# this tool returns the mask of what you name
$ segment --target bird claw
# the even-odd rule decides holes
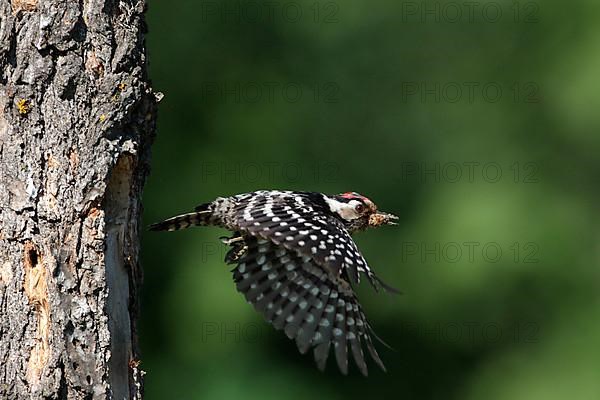
[[[227,245],[232,247],[228,252],[225,257],[225,262],[229,264],[235,263],[248,251],[248,246],[246,245],[244,237],[237,234],[230,238],[225,236],[220,238],[221,242]]]
[[[242,258],[247,251],[249,247],[245,244],[242,245],[239,245],[235,246],[226,254],[225,259],[225,263],[230,264],[232,264],[237,263],[240,258]]]
[[[219,238],[223,244],[229,245],[230,246],[234,245],[234,244],[244,240],[245,239],[241,236],[235,236],[230,238],[225,236]]]

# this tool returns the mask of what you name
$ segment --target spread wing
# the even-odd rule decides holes
[[[359,281],[359,273],[365,274],[376,289],[380,284],[385,288],[391,289],[378,278],[373,273],[348,232],[340,220],[321,210],[315,209],[310,201],[306,198],[307,194],[296,192],[278,192],[277,196],[270,191],[263,194],[255,194],[250,201],[241,202],[235,211],[237,225],[243,230],[254,236],[269,240],[275,244],[296,252],[301,255],[310,257],[314,263],[327,269],[338,276],[348,274],[357,284]]]
[[[345,375],[348,370],[349,351],[360,370],[366,376],[368,372],[362,347],[364,343],[373,360],[384,370],[386,370],[372,342],[371,336],[372,330],[348,282],[330,269],[322,268],[311,256],[303,254],[277,243],[273,240],[244,235],[245,247],[239,258],[239,245],[235,246],[227,256],[226,261],[239,263],[233,272],[237,288],[254,307],[261,314],[278,329],[283,329],[288,337],[295,340],[300,352],[304,354],[312,347],[318,367],[323,371],[332,346],[340,369]]]

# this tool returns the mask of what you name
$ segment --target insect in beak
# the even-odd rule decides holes
[[[377,212],[370,215],[369,218],[369,226],[374,227],[384,225],[396,225],[398,224],[392,221],[398,220],[398,217],[392,214],[387,213],[383,212]]]

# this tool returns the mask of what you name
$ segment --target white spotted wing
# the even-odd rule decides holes
[[[384,370],[386,370],[373,344],[371,337],[372,331],[349,284],[335,273],[316,264],[312,258],[277,244],[270,240],[245,235],[245,250],[233,272],[237,288],[264,318],[278,329],[283,329],[289,338],[295,340],[300,351],[305,354],[311,347],[319,369],[324,370],[329,353],[332,348],[339,368],[345,375],[348,370],[348,359],[353,358],[360,371],[366,376],[368,372],[363,351],[363,344],[374,361]]]
[[[355,282],[359,282],[359,273],[365,273],[372,284],[377,288],[378,278],[373,274],[343,223],[324,209],[315,209],[312,202],[307,199],[308,194],[300,192],[280,192],[266,191],[256,193],[249,201],[240,202],[240,206],[236,210],[237,225],[243,230],[254,236],[266,239],[287,249],[295,251],[300,255],[310,257],[315,264],[327,269],[343,277],[348,274]]]

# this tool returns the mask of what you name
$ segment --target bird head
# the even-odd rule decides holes
[[[348,192],[332,196],[325,196],[325,201],[329,207],[330,211],[343,222],[346,227],[351,233],[371,227],[375,227],[383,225],[397,225],[393,221],[398,219],[397,216],[377,210],[377,206],[368,198],[355,192]]]

